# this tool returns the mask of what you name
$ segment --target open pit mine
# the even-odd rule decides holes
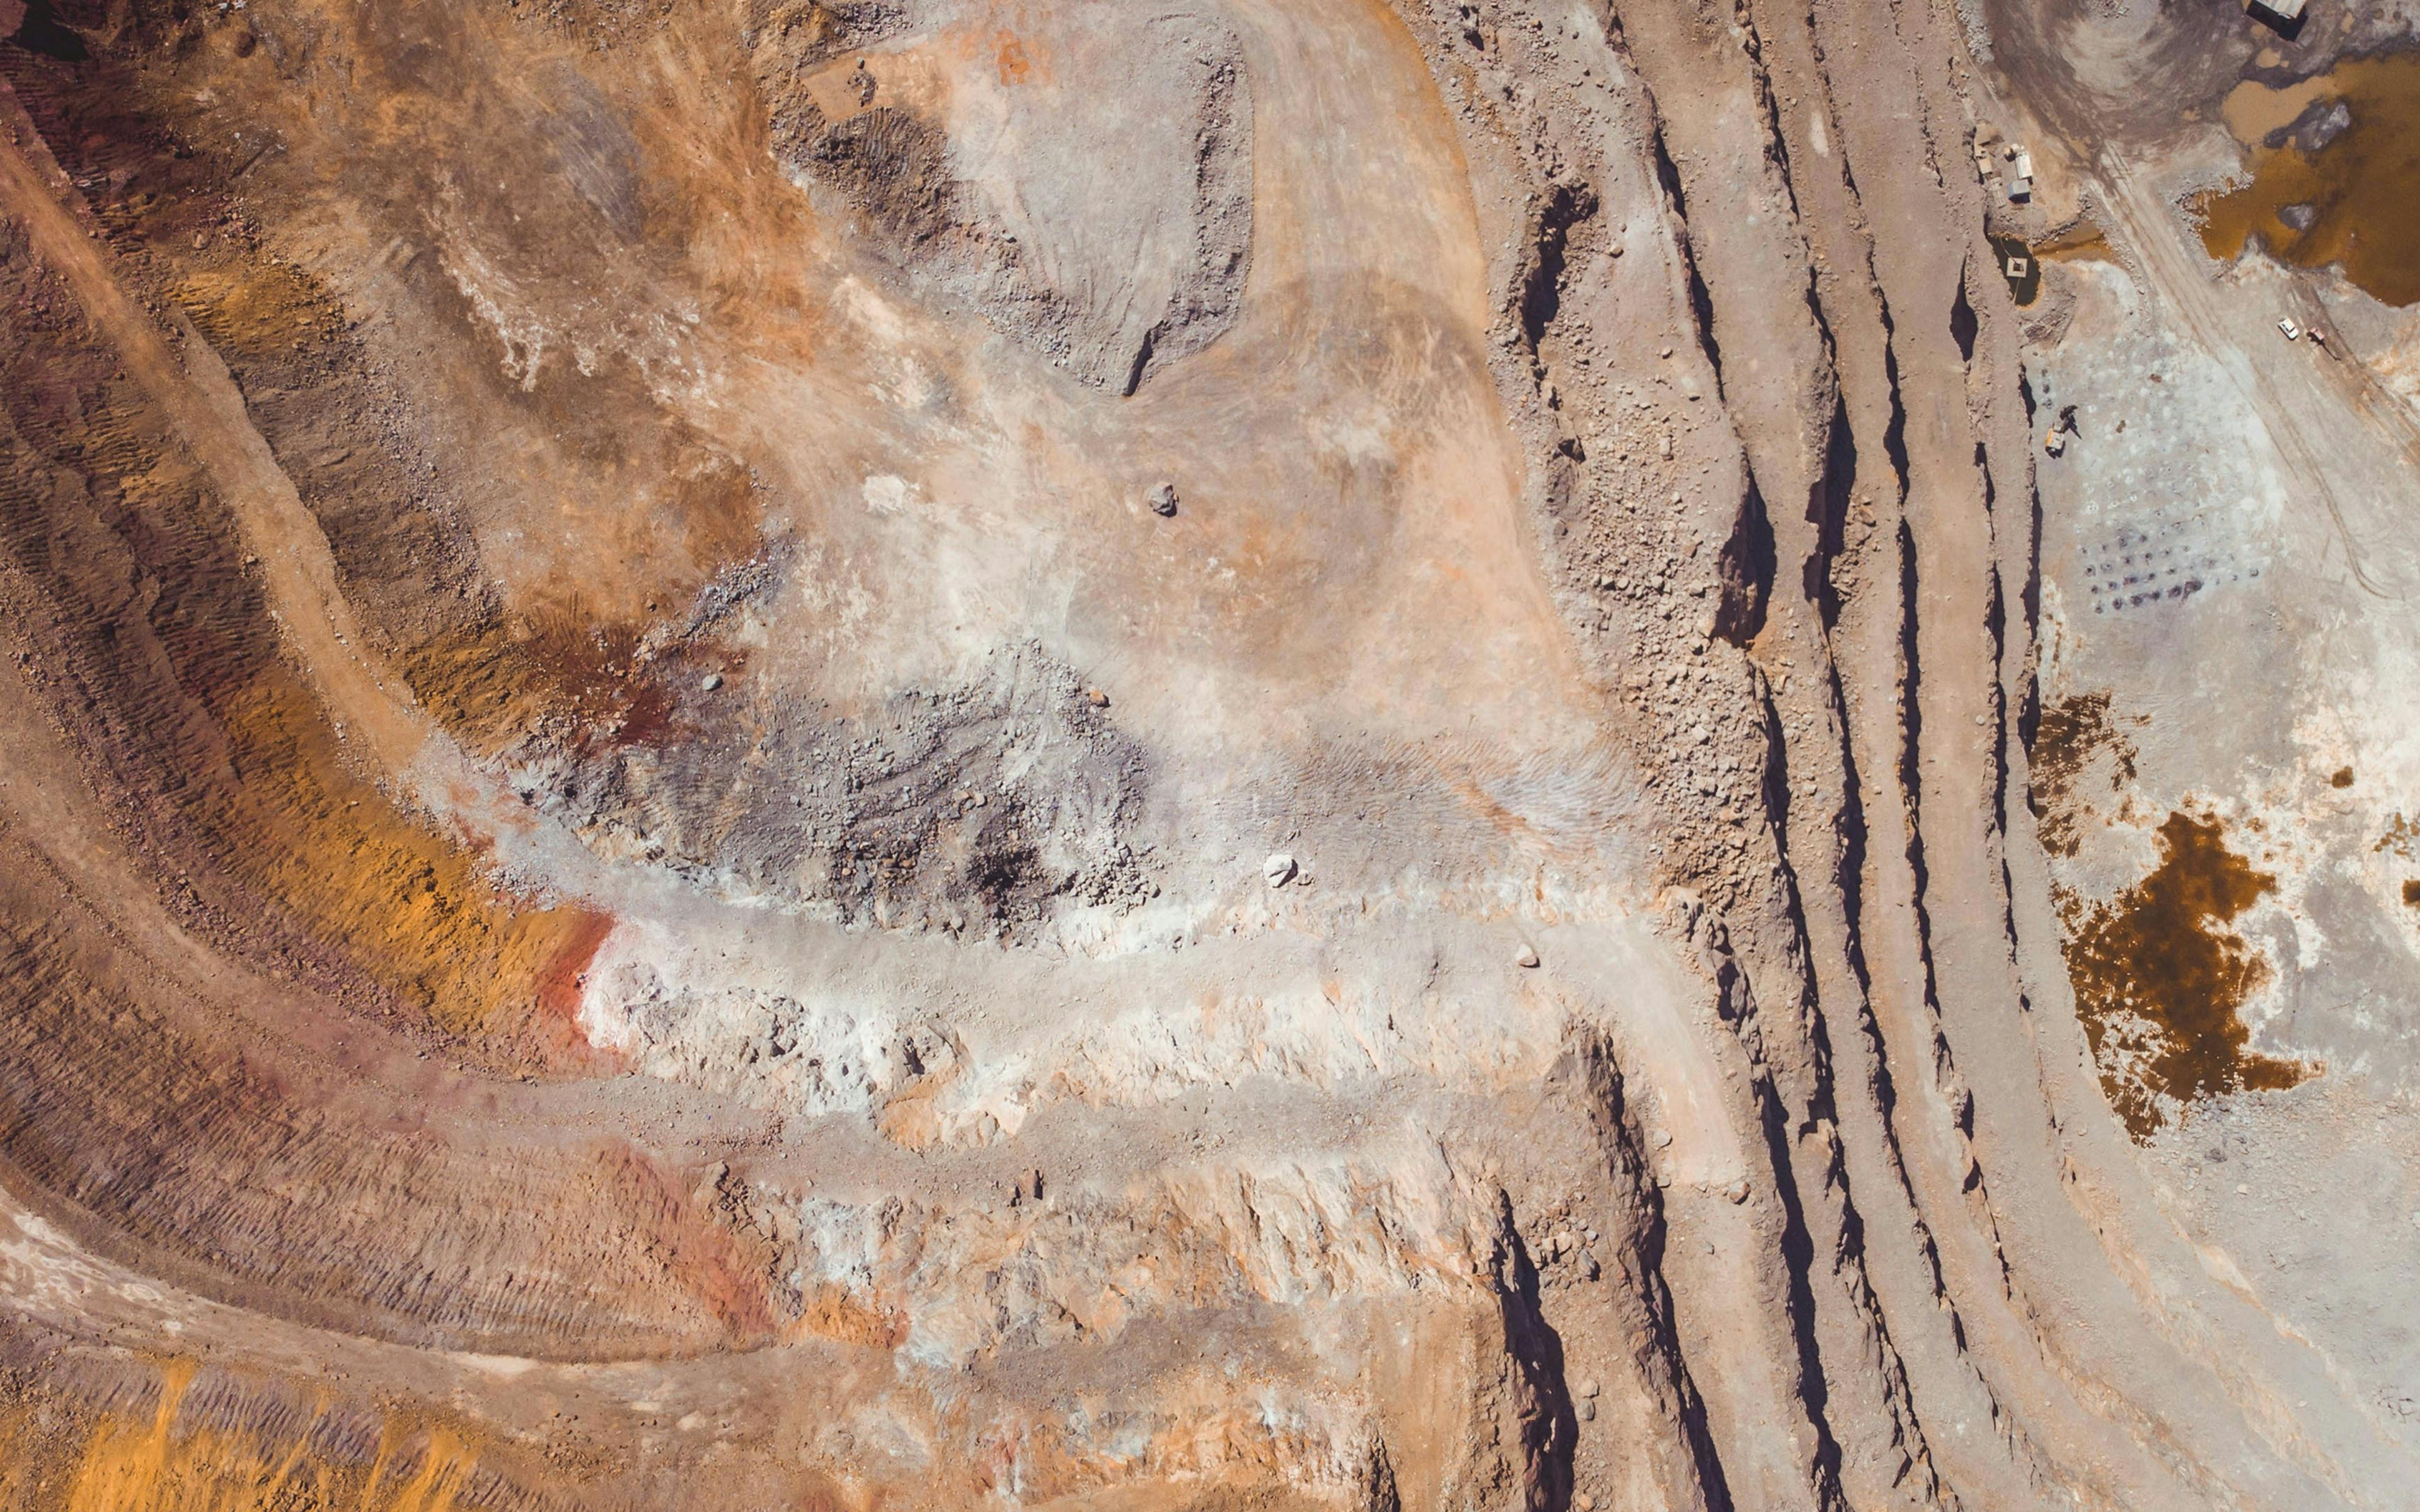
[[[0,0],[0,1512],[2412,1512],[2420,1479],[2420,5],[2394,0]]]

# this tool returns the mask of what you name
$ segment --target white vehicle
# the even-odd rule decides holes
[[[2299,340],[2303,333],[2301,330],[2290,318],[2281,318],[2277,323],[2278,329],[2288,341]]]

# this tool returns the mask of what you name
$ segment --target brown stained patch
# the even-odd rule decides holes
[[[2104,753],[2110,762],[2109,790],[2115,792],[2135,777],[2134,748],[2112,720],[2108,692],[2073,695],[2043,710],[2030,749],[2030,799],[2041,845],[2051,855],[2072,857],[2079,850],[2082,818],[2092,810],[2086,798],[2087,772]]]
[[[2102,229],[2088,220],[2033,245],[2033,254],[2037,258],[2052,261],[2116,261],[2115,255]]]
[[[622,624],[580,624],[567,613],[440,636],[395,658],[398,667],[439,720],[474,755],[490,759],[504,755],[538,732],[561,738],[575,749],[659,744],[678,732],[675,700],[659,674],[640,665],[638,628]]]
[[[2071,895],[2061,900],[2070,978],[2110,1103],[2137,1140],[2146,1139],[2168,1119],[2170,1106],[2236,1090],[2275,1090],[2296,1086],[2309,1068],[2248,1051],[2249,1031],[2237,1011],[2270,976],[2269,964],[2245,941],[2224,927],[2273,888],[2273,879],[2227,848],[2218,822],[2173,811],[2157,833],[2163,859],[2148,876],[2105,903],[2087,907]]]
[[[2352,786],[2355,780],[2355,775],[2352,768],[2348,766],[2339,769],[2332,775],[2330,780],[2333,787],[2339,789],[2347,789]]]
[[[2339,100],[2350,109],[2350,125],[2311,152],[2288,136],[2274,147],[2266,144],[2287,129],[2281,124],[2253,139],[2252,182],[2231,193],[2206,196],[2199,203],[2205,245],[2214,258],[2232,259],[2256,239],[2278,259],[2305,269],[2339,265],[2353,283],[2388,304],[2420,303],[2420,195],[2412,191],[2420,178],[2420,54],[2399,54],[2344,61],[2324,77],[2293,90],[2295,100]],[[2262,112],[2257,99],[2229,101],[2229,122],[2240,129],[2272,126],[2277,112]],[[2273,95],[2259,85],[2247,83],[2239,92]]]
[[[2373,852],[2381,854],[2391,852],[2411,858],[2420,852],[2415,850],[2415,841],[2420,841],[2420,828],[2407,815],[2397,812],[2391,816],[2383,827],[2380,838],[2373,845]]]
[[[2408,906],[2420,908],[2420,880],[2408,880],[2402,884],[2401,893],[2402,901]]]
[[[475,757],[497,759],[542,729],[560,735],[578,751],[598,747],[657,746],[680,733],[675,697],[659,676],[637,666],[635,628],[621,625],[581,626],[566,618],[552,617],[539,624],[494,625],[438,636],[396,656],[393,663],[438,720]]]
[[[641,653],[642,625],[584,617],[576,594],[565,609],[515,624],[509,635],[516,642],[503,670],[511,676],[481,675],[520,690],[513,722],[478,731],[490,749],[505,750],[542,722],[569,724],[562,735],[576,749],[659,744],[687,726],[675,726],[676,701],[664,681],[664,666],[650,666]],[[499,652],[491,645],[477,650],[492,657]]]

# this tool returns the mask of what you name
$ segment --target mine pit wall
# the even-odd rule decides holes
[[[1616,380],[1678,359],[1722,407],[1713,434],[1692,434],[1699,478],[1669,497],[1695,532],[1722,543],[1703,557],[1736,565],[1758,558],[1753,532],[1770,529],[1779,570],[1724,599],[1771,596],[1767,655],[1805,639],[1806,664],[1779,683],[1761,666],[1731,669],[1729,719],[1750,735],[1749,780],[1731,798],[1765,824],[1734,856],[1712,844],[1674,859],[1674,877],[1719,891],[1725,914],[1683,926],[1701,933],[1756,1091],[1740,1122],[1766,1132],[1772,1180],[1757,1183],[1756,1269],[1780,1327],[1750,1339],[1693,1338],[1700,1361],[1733,1356],[1707,1410],[1722,1457],[1700,1470],[1714,1496],[1761,1504],[1874,1504],[1897,1482],[1927,1497],[1929,1458],[1868,1278],[1833,1133],[1830,1052],[1815,1011],[1807,933],[1783,868],[1794,862],[1781,826],[1829,798],[1836,813],[1858,796],[1846,790],[1824,653],[1830,516],[1861,483],[1836,471],[1857,455],[1887,458],[1898,440],[1898,393],[1887,386],[1861,455],[1834,430],[1849,418],[1834,393],[1831,327],[1795,208],[1770,78],[1751,41],[1678,17],[1643,13],[1621,17],[1594,71],[1635,70],[1642,90],[1629,101],[1629,162],[1524,162],[1541,198],[1549,174],[1576,172],[1597,211],[1557,236],[1564,288],[1547,330],[1533,320],[1498,378],[1516,412],[1580,410],[1598,422],[1621,412],[1575,359],[1584,352]],[[1699,560],[1699,544],[1620,538],[1622,525],[1672,514],[1652,459],[1564,503],[1555,541],[1575,596],[1646,576],[1666,552]],[[1670,776],[1671,834],[1698,846],[1711,815],[1690,778],[1686,719],[1705,712],[1698,700],[1661,702],[1660,660],[1683,656],[1688,643],[1648,622],[1630,691],[1648,721],[1640,736]],[[1661,319],[1639,318],[1636,249],[1664,264]],[[1848,825],[1801,824],[1818,846],[1815,877],[1841,872]],[[1735,377],[1721,366],[1726,317],[1747,322],[1730,348],[1760,353]],[[1699,621],[1699,656],[1726,655],[1703,632],[1754,622],[1733,611]],[[1620,448],[1617,437],[1574,424],[1586,454]],[[1551,61],[1532,54],[1510,71],[1521,79],[1556,78]],[[1517,51],[1521,30],[1507,17],[1493,40]],[[1853,972],[1832,966],[1838,997],[1854,1000]],[[1641,249],[1624,243],[1634,218],[1652,228]],[[1603,293],[1618,271],[1628,273],[1620,308]],[[1905,486],[1893,477],[1883,487],[1885,510],[1895,509]],[[1846,953],[1846,924],[1829,918],[1835,954]],[[1888,516],[1858,521],[1888,540]],[[1766,499],[1800,502],[1767,518]],[[1710,88],[1735,107],[1703,109]],[[1676,1264],[1679,1287],[1707,1283]],[[1657,109],[1666,98],[1689,100],[1685,111]],[[1666,116],[1681,117],[1683,140],[1668,132]],[[1837,174],[1835,200],[1854,193]],[[1926,1304],[1938,1288],[1917,1279]],[[1820,226],[1838,236],[1847,216]]]
[[[1704,949],[1748,1069],[1769,1166],[1752,1195],[1771,1333],[1676,1348],[1709,1381],[1700,1493],[1746,1504],[2197,1504],[2223,1484],[2293,1484],[2288,1455],[2234,1442],[2235,1409],[2199,1377],[2171,1388],[2150,1362],[2176,1359],[2062,1188],[2080,1162],[2130,1171],[2076,1040],[2038,845],[2008,820],[2028,779],[2017,715],[2032,707],[2038,523],[2015,322],[1983,239],[1956,19],[1942,9],[1853,4],[1799,12],[1745,5],[1728,19],[1648,7],[1596,13],[1604,43],[1505,7],[1436,5],[1413,22],[1465,126],[1484,215],[1491,182],[1529,186],[1493,224],[1518,226],[1494,370],[1530,448],[1533,505],[1568,618],[1607,631],[1600,668],[1641,717],[1635,733],[1668,809],[1669,876],[1705,899],[1673,917]],[[1658,698],[1683,656],[1708,668],[1768,781],[1747,790],[1687,780],[1708,703]],[[1764,603],[1763,617],[1715,614],[1694,646],[1628,607],[1709,561],[1733,568],[1699,592]],[[1662,365],[1705,384],[1720,418],[1661,445],[1647,439],[1686,398],[1629,409],[1624,380]],[[1748,811],[1747,843],[1730,849],[1699,840],[1726,800]],[[1771,576],[1742,590],[1734,576],[1769,528]],[[1672,1257],[1653,1259],[1685,1316],[1693,1277]],[[1744,668],[1704,632],[1748,625]],[[1727,1423],[1721,1396],[1744,1393],[1765,1410]],[[1561,122],[1618,120],[1600,141]],[[1661,460],[1688,480],[1668,503]]]
[[[2010,716],[2030,702],[2033,497],[2009,313],[1981,245],[1952,17],[1866,0],[1805,13],[1749,4],[1727,19],[1651,8],[1532,24],[1520,8],[1404,3],[1404,15],[1461,119],[1504,296],[1493,366],[1531,458],[1531,524],[1568,618],[1582,628],[1665,810],[1668,923],[1719,1004],[1727,1119],[1754,1137],[1738,1191],[1664,1184],[1621,1042],[1580,1037],[1548,1085],[1530,1148],[1507,1150],[1486,1276],[1465,1294],[1470,1363],[1431,1388],[1468,1410],[1440,1448],[1404,1429],[1442,1411],[1407,1389],[1349,1494],[1365,1505],[1562,1507],[1582,1479],[1668,1506],[2206,1505],[2231,1486],[2300,1489],[2259,1446],[2228,1447],[2229,1404],[2202,1396],[2137,1314],[2062,1187],[2070,1161],[2123,1165],[2062,999],[2039,849],[2006,818],[2027,776]],[[162,795],[154,773],[226,768],[240,710],[207,679],[272,658],[163,631],[87,644],[39,605],[123,621],[132,567],[94,585],[120,557],[258,625],[208,491],[93,351],[80,367],[12,382],[10,466],[39,451],[61,488],[104,498],[70,539],[27,499],[4,503],[37,682],[85,748],[124,753],[130,840],[161,805],[161,838],[206,836],[166,906],[186,928],[315,901],[319,876],[246,877],[244,856],[410,845],[338,815],[379,802],[281,698],[268,769],[297,772],[292,813],[256,814],[278,781]],[[567,1319],[592,1319],[581,1348],[668,1350],[764,1336],[766,1297],[685,1291],[681,1269],[592,1277],[594,1293],[408,1269],[489,1243],[441,1227],[404,1245],[397,1275],[348,1278],[326,1255],[254,1255],[240,1205],[161,1214],[117,1206],[68,1156],[139,1169],[146,1105],[191,1108],[193,1140],[279,1149],[330,1190],[455,1181],[438,1154],[243,1122],[252,1088],[143,1088],[144,1106],[114,1106],[92,1071],[156,1052],[164,1033],[142,1009],[58,999],[8,1043],[10,1183],[66,1193],[148,1241],[211,1248],[210,1266],[262,1277],[246,1303],[317,1322],[368,1305],[392,1336],[471,1349],[560,1349]],[[284,944],[224,943],[328,994],[489,1012],[472,985],[397,983],[396,963],[443,959],[523,991],[581,920],[528,920],[429,862],[442,929],[403,939],[363,937],[347,888]],[[512,1276],[576,1274],[589,1244],[621,1256],[709,1242],[715,1196],[601,1156],[605,1175],[557,1188],[560,1167],[492,1179],[487,1150],[460,1180],[489,1204],[595,1202],[565,1253],[493,1257]],[[12,998],[69,974],[65,951],[113,949],[101,924],[18,930],[40,901],[24,888],[10,903]],[[1625,1284],[1580,1288],[1543,1252],[1569,1199],[1566,1176],[1606,1229],[1593,1257]],[[103,470],[157,481],[142,531],[106,492]],[[87,438],[27,410],[74,377]],[[243,369],[242,330],[187,287],[208,331]],[[161,717],[136,731],[100,724],[127,697]],[[109,1398],[139,1443],[148,1399]],[[510,697],[485,689],[477,708],[508,726]],[[427,1297],[487,1299],[433,1314]],[[365,869],[420,875],[389,855]]]
[[[46,995],[43,982],[151,976],[154,963],[69,959],[49,936],[28,936],[11,960],[17,988],[52,1016],[16,1020],[12,1184],[65,1196],[53,1214],[98,1249],[268,1317],[432,1346],[521,1354],[662,1352],[761,1342],[770,1319],[742,1278],[782,1269],[756,1255],[722,1256],[723,1226],[665,1174],[608,1149],[500,1172],[492,1149],[455,1162],[440,1140],[380,1142],[287,1119],[278,1102],[299,1085],[283,1066],[277,1088],[239,1079],[184,1086],[174,1072],[229,1060],[231,1046],[161,1055],[180,1026],[146,1008]],[[380,850],[380,825],[399,847],[428,842],[348,761],[306,689],[286,687],[286,720],[302,728],[253,760],[214,679],[250,668],[288,681],[211,487],[138,391],[105,401],[61,401],[59,411],[147,432],[150,452],[100,451],[110,471],[167,482],[141,522],[113,498],[89,438],[29,420],[22,474],[66,469],[109,504],[86,538],[61,540],[53,500],[17,501],[29,637],[23,658],[81,746],[115,755],[135,865],[176,869],[175,917],[228,958],[380,1017],[428,1014],[475,1054],[498,1017],[470,991],[523,992],[592,928],[580,917],[551,921],[539,947],[501,962],[477,949],[487,901],[442,844],[419,860]],[[345,362],[323,363],[324,300],[217,216],[163,224],[123,214],[104,227],[122,268],[157,280],[148,299],[184,309],[234,370],[281,460],[308,489],[352,591],[376,597],[385,560],[430,544],[380,542],[380,520],[346,501],[415,495],[413,457],[380,458],[352,399]],[[1559,1349],[1538,1299],[1539,1272],[1511,1237],[1496,1288],[1474,1298],[1498,1323],[1472,1374],[1422,1382],[1479,1413],[1458,1443],[1499,1445],[1498,1459],[1448,1451],[1426,1488],[1455,1486],[1472,1504],[1557,1504],[1569,1495],[1576,1413]],[[147,1443],[142,1405],[104,1398],[78,1473],[128,1494],[209,1478],[194,1461],[215,1453],[233,1473],[307,1449],[320,1491],[343,1495],[359,1477],[359,1449],[279,1437],[212,1441],[204,1416],[187,1418],[146,1484],[117,1477],[120,1443]],[[380,623],[419,627],[423,639],[388,645],[426,701],[473,736],[526,717],[527,695],[475,681],[497,628],[474,598],[465,618],[399,602]],[[1650,1443],[1688,1437],[1701,1473],[1719,1473],[1668,1317],[1637,1323],[1650,1381],[1634,1409]],[[131,552],[121,577],[223,613],[243,647],[167,632],[95,639],[92,629],[128,617],[85,579]],[[318,1209],[363,1211],[378,1238],[334,1224],[298,1252],[248,1188],[259,1182]],[[549,1248],[526,1255],[459,1224],[494,1212],[547,1212]],[[450,1487],[441,1444],[424,1435],[403,1457],[413,1481]],[[383,897],[329,884],[337,857],[408,888]],[[263,943],[241,924],[300,911],[291,944]],[[433,961],[459,972],[464,986],[382,975]],[[63,373],[11,387],[22,404],[40,406]],[[162,1057],[170,1078],[97,1078]],[[160,772],[232,775],[162,794]],[[192,224],[207,228],[209,256],[187,255],[179,244]],[[359,936],[385,920],[433,922],[441,929]],[[199,752],[157,742],[187,727],[213,745]],[[389,1263],[369,1274],[348,1274],[345,1257],[369,1252]],[[1373,1505],[1394,1494],[1393,1469],[1367,1477]],[[107,935],[109,921],[61,922],[54,933]],[[739,1283],[701,1296],[687,1289],[698,1273]],[[288,866],[243,893],[245,866]],[[287,331],[314,332],[306,356],[283,350]],[[380,474],[351,480],[331,471],[349,458]],[[390,1211],[426,1215],[427,1227],[398,1230]],[[328,964],[298,967],[301,953],[334,947]],[[1682,1500],[1694,1473],[1683,1465],[1668,1481]],[[163,1134],[190,1162],[162,1165]],[[61,115],[45,136],[81,140]],[[1646,1240],[1634,1273],[1652,1284]],[[51,290],[49,305],[71,310],[71,291]],[[192,712],[158,721],[160,703]],[[185,1205],[154,1212],[157,1195]]]

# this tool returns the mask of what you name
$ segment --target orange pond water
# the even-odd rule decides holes
[[[2420,303],[2420,53],[2347,60],[2327,73],[2279,90],[2248,82],[2230,94],[2224,110],[2229,129],[2250,150],[2251,182],[2230,193],[2203,196],[2204,245],[2215,258],[2232,259],[2256,237],[2279,260],[2310,269],[2339,263],[2352,283],[2391,305]],[[2313,102],[2341,100],[2351,109],[2352,124],[2314,154],[2291,145],[2261,147],[2262,138],[2288,125]],[[2306,206],[2308,222],[2299,231],[2279,214]]]

